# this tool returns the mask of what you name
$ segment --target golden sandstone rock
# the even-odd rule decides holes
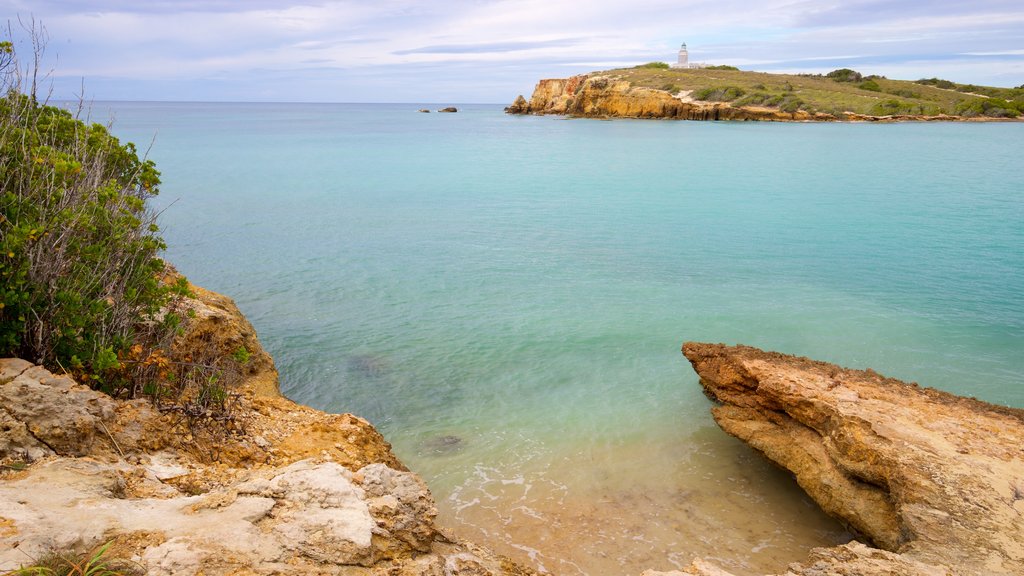
[[[435,527],[436,506],[426,484],[400,463],[383,437],[367,421],[350,414],[328,414],[296,404],[280,395],[273,361],[260,346],[252,327],[229,298],[192,286],[195,297],[183,304],[190,320],[173,347],[175,357],[227,357],[243,346],[249,353],[229,422],[190,422],[175,412],[161,412],[146,400],[119,401],[20,359],[0,359],[0,558],[0,573],[18,569],[51,552],[85,552],[111,542],[107,557],[121,559],[150,575],[329,574],[416,576],[458,575],[517,576],[535,573],[483,548],[448,537]]]
[[[745,347],[690,342],[682,346],[709,397],[722,404],[711,411],[722,429],[753,446],[779,465],[792,471],[798,483],[826,512],[842,521],[876,548],[854,543],[830,549],[816,549],[807,563],[792,567],[788,574],[812,575],[827,574],[955,574],[971,575],[1024,574],[1024,411],[997,406],[880,376],[872,371],[849,370],[831,364]]]

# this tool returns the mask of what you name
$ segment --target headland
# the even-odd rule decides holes
[[[511,114],[549,114],[594,118],[654,118],[688,120],[815,122],[853,121],[860,122],[933,121],[1020,121],[1024,100],[1024,88],[998,88],[961,84],[939,79],[926,79],[912,82],[865,75],[849,69],[836,70],[826,75],[773,74],[738,70],[729,66],[692,69],[679,69],[653,63],[649,65],[582,74],[563,79],[540,79],[529,99],[519,96],[505,111]]]

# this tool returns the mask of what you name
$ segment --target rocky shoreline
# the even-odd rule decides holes
[[[627,81],[600,74],[584,74],[562,79],[543,79],[538,82],[529,100],[520,95],[504,111],[510,115],[563,115],[572,117],[599,118],[665,119],[707,121],[827,122],[983,122],[1020,120],[948,115],[918,115],[904,114],[877,116],[847,112],[839,115],[801,110],[786,112],[777,108],[757,106],[735,106],[726,102],[711,102],[694,100],[685,95],[671,93],[665,90],[636,86]]]
[[[350,414],[328,414],[294,403],[278,394],[276,368],[256,338],[255,331],[229,298],[192,286],[196,298],[187,303],[193,319],[175,345],[179,353],[202,349],[226,355],[244,345],[251,353],[229,423],[188,423],[177,414],[157,411],[148,400],[119,401],[20,359],[0,359],[0,544],[0,575],[58,551],[94,551],[108,542],[105,558],[126,561],[129,574],[172,575],[343,574],[519,576],[536,573],[472,543],[462,542],[441,532],[435,525],[436,507],[426,484],[395,457],[385,439],[365,420]]]
[[[352,574],[408,576],[515,576],[538,574],[480,546],[444,534],[434,523],[437,512],[427,485],[396,458],[386,440],[365,420],[350,414],[328,414],[296,404],[280,395],[273,360],[262,350],[252,327],[227,297],[194,287],[189,326],[176,344],[181,353],[201,348],[227,354],[243,345],[251,352],[230,423],[207,426],[186,422],[176,413],[159,412],[146,400],[119,401],[20,359],[0,359],[0,573],[17,569],[55,550],[94,550],[108,542],[107,557],[126,561],[135,573],[177,575]],[[708,396],[720,404],[712,410],[717,424],[792,473],[801,487],[829,514],[841,520],[861,541],[811,551],[808,560],[790,566],[787,576],[1024,574],[1024,411],[1000,407],[855,370],[741,346],[687,343],[683,348]],[[644,576],[729,576],[729,572],[698,558],[682,572],[644,572]]]

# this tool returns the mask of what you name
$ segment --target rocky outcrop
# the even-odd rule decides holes
[[[188,284],[192,297],[184,298],[176,304],[177,312],[187,320],[183,327],[185,331],[174,340],[172,352],[176,360],[204,356],[214,358],[227,358],[243,347],[248,352],[248,358],[244,366],[244,387],[257,395],[273,397],[280,396],[277,371],[272,358],[263,348],[256,335],[256,331],[231,298],[194,285]],[[171,272],[172,278],[177,276],[177,272]]]
[[[443,113],[457,113],[458,111],[456,107],[444,107],[446,108],[439,109],[438,112]]]
[[[209,575],[314,574],[458,576],[528,575],[534,573],[477,546],[448,537],[434,526],[435,504],[424,482],[400,463],[385,440],[368,422],[350,414],[328,414],[296,404],[277,393],[277,373],[250,325],[228,298],[194,287],[195,298],[183,304],[191,320],[172,350],[175,357],[230,355],[243,346],[251,354],[228,416],[219,420],[157,409],[147,400],[119,401],[20,359],[0,359],[0,574],[28,565],[50,553],[87,552],[109,542],[106,558],[121,559],[143,573],[158,575]]]
[[[688,120],[779,121],[822,121],[837,120],[833,116],[825,114],[813,114],[803,111],[790,113],[767,107],[735,107],[723,102],[703,102],[684,99],[663,90],[634,86],[627,81],[604,75],[579,75],[564,79],[545,79],[538,83],[529,101],[520,96],[505,111],[512,114],[552,114],[582,117],[653,118]]]
[[[294,404],[283,398],[260,398],[249,392],[244,396],[231,431],[206,438],[202,429],[213,424],[175,425],[176,415],[161,414],[144,401],[120,402],[21,360],[0,359],[0,421],[0,573],[18,568],[55,551],[91,550],[106,542],[113,542],[107,557],[124,559],[152,575],[317,574],[471,575],[516,575],[533,573],[481,548],[446,537],[433,525],[437,509],[425,483],[399,463],[382,437],[367,422],[350,415],[329,415]]]
[[[908,114],[877,116],[845,112],[836,115],[802,110],[786,112],[776,108],[761,106],[734,106],[727,102],[695,101],[685,93],[674,94],[664,90],[635,86],[625,80],[601,73],[593,73],[562,79],[541,79],[528,101],[521,95],[504,111],[509,114],[564,115],[576,117],[662,119],[717,121],[826,122],[840,121],[855,122],[961,121],[981,122],[1006,121],[1006,118],[966,117],[942,114],[929,116]]]
[[[712,409],[716,422],[728,433],[747,442],[777,464],[792,471],[798,483],[828,513],[841,520],[871,546],[857,543],[830,549],[815,550],[807,563],[793,566],[788,574],[943,574],[984,575],[1024,573],[1024,411],[1000,407],[883,377],[872,371],[849,370],[830,364],[740,346],[688,343],[682,349],[698,374],[707,396],[722,404]],[[712,565],[695,563],[686,574],[720,574]]]

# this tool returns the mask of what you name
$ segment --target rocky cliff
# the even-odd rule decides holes
[[[834,365],[740,346],[688,343],[682,349],[698,374],[707,396],[721,404],[713,409],[713,416],[722,429],[764,453],[770,460],[791,471],[802,488],[827,512],[842,521],[871,546],[859,543],[813,551],[808,562],[794,566],[786,573],[807,576],[828,574],[955,575],[1024,574],[1024,411],[1000,407],[883,377],[872,371],[849,370]],[[711,564],[697,561],[688,571],[674,574],[725,575]]]
[[[700,102],[677,96],[663,90],[633,86],[630,82],[601,75],[580,75],[565,79],[545,79],[538,83],[529,101],[521,96],[505,111],[512,114],[552,114],[584,117],[657,118],[688,120],[738,120],[785,121],[836,120],[832,116],[821,114],[813,115],[805,111],[789,113],[775,109],[758,107],[734,107],[727,103],[717,102]]]
[[[399,462],[388,444],[368,422],[350,414],[328,414],[295,404],[279,395],[273,361],[262,349],[251,326],[227,297],[194,287],[188,329],[174,344],[175,354],[227,355],[243,346],[251,353],[228,420],[215,422],[195,415],[156,410],[148,400],[119,401],[20,359],[0,359],[0,573],[32,565],[51,554],[94,553],[109,542],[104,557],[128,574],[179,575],[263,574],[516,575],[533,573],[480,547],[447,537],[434,526],[435,506],[426,485]]]
[[[595,73],[575,76],[565,79],[541,79],[529,100],[520,95],[504,110],[510,114],[560,115],[597,118],[633,118],[694,120],[767,121],[783,122],[838,121],[872,122],[992,120],[991,118],[967,118],[943,114],[931,115],[901,114],[878,116],[849,112],[832,114],[802,110],[790,112],[767,106],[734,106],[727,102],[695,101],[687,90],[674,93],[665,90],[639,86],[615,76]]]

